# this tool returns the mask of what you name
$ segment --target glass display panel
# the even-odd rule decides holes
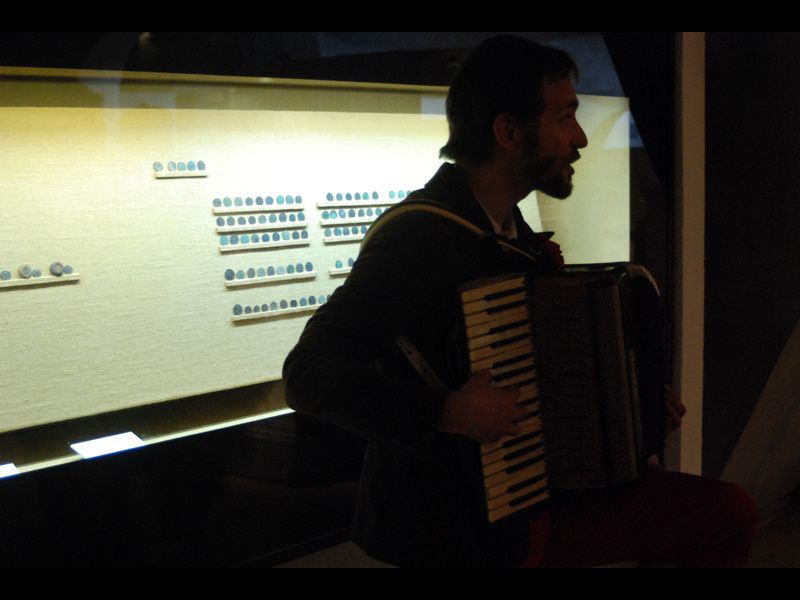
[[[1,191],[0,313],[4,323],[4,353],[0,368],[4,393],[0,408],[0,432],[279,380],[284,359],[297,340],[307,319],[340,285],[358,255],[359,242],[374,218],[426,182],[439,166],[438,151],[446,140],[445,88],[72,71],[0,69],[0,187]],[[520,205],[534,229],[554,230],[569,263],[626,260],[629,255],[629,208],[628,111],[626,99],[581,95],[578,117],[591,141],[576,166],[575,191],[566,202],[533,195]]]

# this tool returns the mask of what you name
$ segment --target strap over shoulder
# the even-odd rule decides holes
[[[389,221],[404,214],[412,212],[425,212],[437,215],[461,226],[469,230],[481,238],[494,240],[497,244],[514,251],[534,262],[539,262],[538,258],[514,244],[492,232],[485,231],[473,223],[441,204],[427,199],[419,199],[415,200],[407,200],[394,206],[384,213],[373,224],[361,242],[362,249],[374,235]],[[553,235],[549,232],[547,238]]]

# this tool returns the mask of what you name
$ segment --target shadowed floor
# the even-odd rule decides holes
[[[751,549],[748,568],[800,568],[800,514],[790,514],[761,525],[757,531]],[[347,542],[281,565],[282,568],[381,568],[390,566],[368,558],[356,545]],[[624,563],[614,566],[623,567],[632,567],[633,563]]]

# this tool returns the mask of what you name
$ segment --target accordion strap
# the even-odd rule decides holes
[[[499,235],[485,231],[473,223],[442,205],[433,201],[422,199],[420,200],[407,201],[393,207],[376,220],[361,242],[362,249],[378,230],[379,230],[389,221],[401,215],[412,212],[425,212],[438,215],[455,223],[471,231],[483,239],[490,239],[499,245],[521,254],[533,262],[539,262],[539,258]]]

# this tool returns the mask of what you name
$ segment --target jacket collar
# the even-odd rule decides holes
[[[436,173],[426,185],[424,189],[427,199],[434,200],[444,205],[490,234],[494,232],[494,227],[486,212],[477,199],[469,186],[466,174],[462,169],[451,163],[443,163]],[[518,207],[514,207],[512,213],[519,235],[524,222]]]
[[[426,185],[424,189],[428,199],[436,201],[442,204],[487,232],[493,232],[493,227],[485,212],[471,190],[465,173],[456,165],[449,163],[444,163]]]

